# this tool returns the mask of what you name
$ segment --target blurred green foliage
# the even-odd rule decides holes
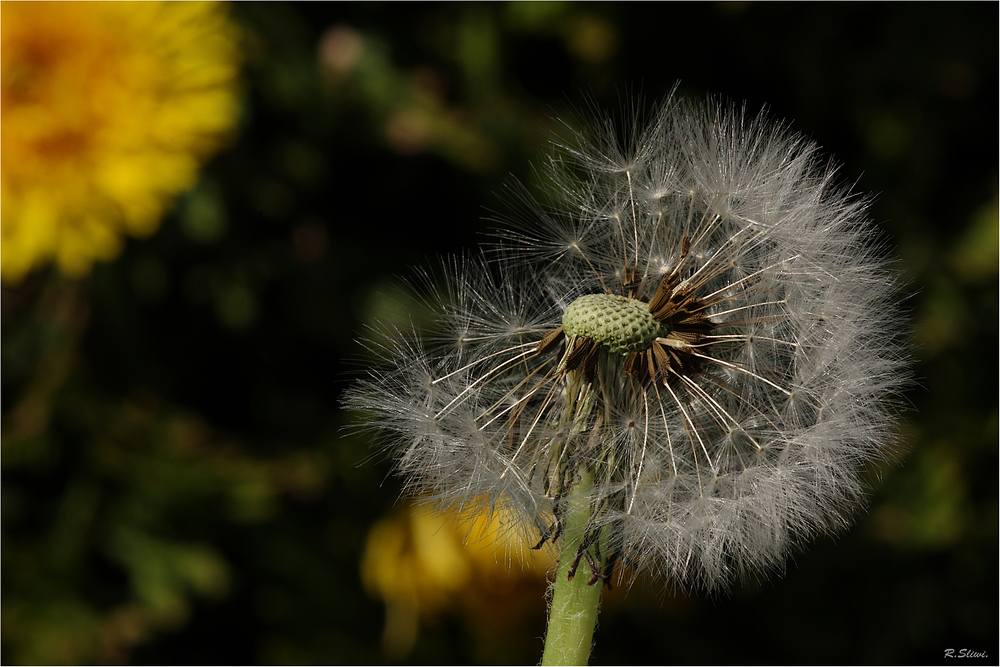
[[[240,141],[215,160],[153,238],[130,242],[123,256],[75,284],[45,272],[3,292],[2,377],[2,659],[8,663],[418,663],[535,663],[545,624],[542,583],[534,610],[518,601],[492,600],[494,610],[517,609],[519,641],[488,614],[443,613],[427,619],[406,655],[383,653],[384,604],[363,592],[358,562],[367,531],[396,503],[400,485],[349,430],[337,396],[364,362],[356,336],[372,319],[419,318],[419,303],[394,297],[411,268],[481,241],[509,173],[539,188],[529,166],[542,158],[555,120],[591,103],[610,112],[653,103],[680,80],[682,95],[720,94],[787,119],[837,156],[843,178],[877,194],[870,211],[897,250],[912,292],[913,350],[918,375],[901,466],[884,468],[870,511],[848,535],[811,546],[779,579],[745,585],[717,601],[663,594],[655,582],[608,596],[597,635],[594,663],[921,663],[941,661],[946,647],[997,653],[997,508],[997,4],[325,4],[247,3],[232,8],[245,32],[246,100]]]

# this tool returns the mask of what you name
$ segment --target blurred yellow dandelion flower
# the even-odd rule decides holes
[[[85,275],[94,260],[115,258],[122,246],[122,234],[141,236],[154,232],[171,197],[193,185],[200,163],[218,148],[237,120],[238,34],[223,5],[214,3],[158,2],[3,2],[0,6],[0,86],[2,90],[2,192],[2,243],[0,247],[0,274],[6,283],[16,282],[34,268],[54,259],[65,275]]]
[[[492,626],[503,623],[506,615],[522,616],[519,610],[533,606],[539,590],[546,588],[545,575],[553,563],[553,554],[545,550],[532,550],[532,544],[510,528],[514,517],[502,506],[493,514],[481,511],[473,514],[454,508],[442,511],[426,507],[406,507],[377,522],[368,534],[361,559],[361,573],[366,592],[386,602],[386,622],[382,639],[383,649],[392,660],[405,657],[414,646],[421,618],[431,618],[448,609],[460,609],[466,617],[487,616]],[[524,583],[536,582],[523,598],[517,593]]]

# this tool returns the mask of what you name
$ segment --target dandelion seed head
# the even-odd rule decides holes
[[[434,325],[423,332],[390,332],[372,348],[379,360],[348,394],[347,405],[365,413],[410,490],[446,506],[503,507],[521,519],[508,525],[558,544],[562,513],[583,467],[595,476],[591,495],[593,547],[618,558],[620,577],[648,570],[683,588],[721,589],[738,577],[780,570],[787,555],[818,534],[842,530],[865,497],[862,477],[867,464],[891,456],[899,397],[909,378],[900,333],[899,285],[865,213],[866,201],[835,185],[833,169],[814,145],[775,122],[718,104],[696,105],[669,99],[648,124],[619,132],[606,122],[592,132],[576,131],[547,164],[553,195],[539,203],[520,190],[513,190],[520,213],[481,254],[446,261],[438,277],[423,276]]]

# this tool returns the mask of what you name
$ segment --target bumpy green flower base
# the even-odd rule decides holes
[[[589,338],[601,345],[610,353],[629,353],[648,349],[655,338],[661,334],[661,324],[650,315],[648,304],[638,300],[611,294],[591,294],[579,297],[566,308],[563,315],[563,329],[566,335]]]

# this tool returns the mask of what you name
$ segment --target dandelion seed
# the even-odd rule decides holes
[[[899,331],[898,285],[865,214],[865,202],[833,184],[834,173],[808,141],[765,119],[715,105],[699,106],[670,100],[629,145],[619,145],[605,124],[594,136],[580,133],[550,161],[556,195],[543,206],[528,201],[529,214],[479,256],[448,265],[441,286],[429,290],[440,328],[429,336],[393,334],[376,348],[383,362],[349,392],[347,404],[368,413],[409,488],[448,506],[480,499],[518,511],[521,528],[561,548],[568,578],[585,571],[588,584],[608,583],[615,568],[626,578],[646,569],[679,587],[710,590],[726,587],[736,577],[779,569],[790,551],[818,534],[842,529],[863,499],[862,471],[869,462],[890,456],[897,403],[908,376]],[[575,522],[580,530],[572,545],[567,527]]]

